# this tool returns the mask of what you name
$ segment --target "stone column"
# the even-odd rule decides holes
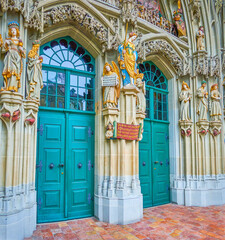
[[[120,102],[120,111],[112,108],[103,110],[103,114],[105,122],[106,134],[104,156],[104,179],[102,183],[102,191],[95,195],[95,215],[99,220],[115,224],[127,224],[139,221],[143,215],[143,198],[141,192],[139,177],[139,144],[138,140],[129,140],[113,138],[111,131],[116,131],[115,124],[116,122],[135,125],[141,124],[140,132],[143,132],[143,121],[145,117],[145,113],[140,113],[136,114],[136,98],[139,91],[134,85],[127,85],[121,89]],[[112,124],[114,125],[112,130]]]
[[[36,228],[36,202],[35,179],[36,149],[36,139],[37,125],[36,123],[38,107],[38,103],[33,101],[24,101],[22,94],[4,91],[0,93],[0,134],[1,138],[0,155],[0,163],[1,167],[0,180],[0,236],[4,239],[24,239],[24,237],[29,237]]]

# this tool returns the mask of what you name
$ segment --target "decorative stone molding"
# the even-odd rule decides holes
[[[84,27],[87,31],[93,35],[104,45],[107,41],[107,32],[108,32],[106,27],[102,25],[103,24],[91,15],[87,11],[76,4],[71,4],[69,5],[62,5],[54,7],[46,12],[44,14],[44,26],[45,28],[50,26],[56,24],[67,21],[73,21],[77,22],[80,26]]]
[[[3,12],[5,12],[9,10],[12,11],[19,12],[24,18],[24,26],[27,27],[33,28],[39,30],[43,29],[42,28],[42,19],[41,12],[38,11],[38,5],[40,1],[40,0],[27,1],[21,0],[0,0],[0,10]]]
[[[210,58],[209,65],[209,76],[211,77],[215,76],[213,77],[218,77],[219,79],[221,70],[220,65],[220,60],[217,54],[216,56],[215,56]]]
[[[190,137],[192,134],[192,128],[193,122],[191,121],[184,121],[180,120],[179,122],[181,135],[183,137]]]
[[[198,130],[198,134],[201,136],[206,136],[209,131],[209,122],[204,120],[201,120],[197,122]]]
[[[207,76],[209,71],[208,70],[208,63],[209,65],[208,61],[207,52],[205,51],[198,51],[194,53],[193,56],[194,73],[194,75],[198,74],[202,75]]]
[[[223,4],[223,0],[215,0],[215,6],[217,14],[221,11]]]
[[[221,130],[222,124],[220,121],[212,121],[211,123],[210,121],[210,126],[209,130],[211,135],[214,137],[216,137],[221,134]]]
[[[179,56],[175,50],[167,41],[163,40],[152,40],[144,43],[145,53],[146,56],[150,54],[160,54],[164,56],[168,59],[175,69],[178,75],[180,76],[184,76],[190,73],[190,67],[189,63],[187,59],[183,59]]]
[[[193,0],[192,2],[191,0],[188,6],[189,6],[189,9],[191,13],[191,17],[192,21],[200,22],[200,18],[201,16],[200,11],[200,7],[201,1],[199,0]]]
[[[193,54],[194,75],[198,74],[201,75],[211,77],[220,77],[221,70],[221,66],[219,56],[217,55],[213,57],[208,57],[206,51],[198,51]]]
[[[129,22],[134,25],[138,24],[137,23],[138,11],[138,6],[136,2],[137,1],[131,0],[120,0],[121,17],[121,21],[124,23]]]

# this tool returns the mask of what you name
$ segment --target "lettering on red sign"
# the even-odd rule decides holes
[[[129,124],[117,123],[117,137],[118,139],[133,140],[138,140],[139,132],[140,125],[133,125]]]

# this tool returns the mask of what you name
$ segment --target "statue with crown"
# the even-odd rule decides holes
[[[2,74],[4,79],[4,86],[1,90],[1,91],[5,91],[18,92],[18,90],[21,86],[21,76],[23,69],[23,63],[22,58],[25,58],[25,50],[23,47],[23,43],[21,39],[20,40],[19,24],[15,21],[13,21],[8,24],[8,37],[4,42],[1,35],[0,36],[0,48],[1,46],[3,52],[7,52],[6,53],[4,60],[4,66]]]
[[[35,100],[35,101],[39,102],[40,98],[40,91],[43,87],[42,67],[43,58],[40,55],[39,57],[39,53],[40,41],[37,40],[33,42],[33,46],[28,55],[27,74],[26,88],[27,92],[27,99]]]
[[[133,32],[130,32],[128,40],[125,36],[125,41],[121,44],[120,44],[118,49],[119,53],[119,57],[118,60],[119,64],[122,74],[123,82],[123,86],[130,85],[128,84],[136,85],[137,78],[142,80],[144,76],[142,73],[139,73],[139,69],[137,69],[137,64],[138,54],[136,50],[135,52],[135,46],[134,42],[137,38],[137,34]],[[127,28],[126,30],[126,37],[127,35]]]

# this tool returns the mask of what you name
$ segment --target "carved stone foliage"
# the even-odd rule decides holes
[[[93,35],[102,43],[106,43],[107,41],[107,28],[101,24],[102,23],[92,16],[84,9],[75,4],[70,4],[72,5],[67,5],[59,6],[55,7],[44,13],[44,27],[47,27],[51,25],[56,24],[67,21],[74,21],[84,28]]]
[[[216,137],[220,135],[221,134],[221,130],[222,124],[221,122],[212,121],[214,122],[210,122],[210,126],[209,130],[211,135],[214,137]]]
[[[190,68],[189,64],[188,59],[183,59],[179,56],[175,50],[167,41],[163,40],[151,40],[153,41],[145,42],[145,47],[146,55],[151,54],[160,54],[166,57],[170,62],[173,66],[177,72],[178,75],[180,76],[184,76],[190,73]]]
[[[196,52],[193,57],[194,70],[194,74],[197,74],[212,77],[220,77],[221,68],[220,61],[218,55],[209,58],[207,55],[207,52],[203,51]]]

